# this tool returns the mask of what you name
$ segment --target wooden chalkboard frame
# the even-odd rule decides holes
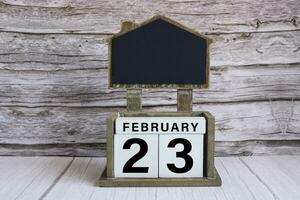
[[[159,15],[157,15],[139,24],[137,24],[133,22],[124,22],[132,24],[132,26],[128,28],[126,28],[122,27],[122,30],[118,33],[114,34],[108,41],[108,46],[109,48],[108,53],[109,61],[109,65],[108,69],[109,73],[108,84],[110,88],[161,88],[184,89],[194,89],[208,88],[209,86],[210,63],[210,44],[214,41],[210,38],[206,36],[175,21],[165,16]],[[207,45],[206,68],[206,82],[203,84],[120,84],[112,83],[112,41],[113,39],[125,34],[136,29],[156,20],[161,19],[166,21],[180,28],[206,40]]]

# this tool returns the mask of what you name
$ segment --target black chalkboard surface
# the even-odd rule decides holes
[[[114,85],[126,87],[137,85],[141,87],[177,87],[190,85],[191,87],[206,87],[208,83],[208,47],[209,41],[203,37],[180,27],[167,20],[162,18],[158,18],[139,27],[118,36],[112,38],[111,42],[110,75],[110,86],[114,87]]]

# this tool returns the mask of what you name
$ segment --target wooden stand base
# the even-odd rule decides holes
[[[108,178],[106,175],[106,169],[105,169],[102,174],[102,175],[97,184],[98,186],[103,187],[190,187],[195,186],[193,187],[202,186],[221,186],[222,182],[220,177],[216,169],[215,170],[215,177],[211,178],[205,178],[207,177],[199,178]]]

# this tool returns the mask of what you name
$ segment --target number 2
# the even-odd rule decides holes
[[[123,168],[123,173],[148,173],[149,169],[149,167],[133,167],[134,163],[135,163],[143,157],[145,156],[148,150],[148,146],[146,142],[143,140],[139,138],[133,138],[126,141],[123,146],[123,149],[130,149],[132,144],[137,144],[141,147],[140,148],[139,152],[138,152],[126,162]]]

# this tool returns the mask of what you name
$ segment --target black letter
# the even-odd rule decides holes
[[[171,131],[172,133],[174,130],[175,128],[177,132],[179,132],[178,125],[175,123],[173,123]]]
[[[158,131],[158,123],[151,123],[151,130],[153,133],[155,128],[157,133]]]
[[[164,130],[164,123],[161,123],[161,129],[163,132],[167,132],[169,129],[169,123],[166,123],[166,128]]]
[[[148,123],[143,123],[142,121],[141,126],[141,131],[144,132],[148,131]]]
[[[135,132],[139,131],[138,128],[138,123],[132,123],[132,131]]]
[[[182,123],[182,131],[183,133],[185,128],[186,130],[187,133],[189,131],[188,126],[189,126],[188,123]]]
[[[198,123],[195,124],[191,123],[192,126],[194,130],[194,132],[196,132],[196,128],[198,124]]]
[[[125,132],[125,129],[130,127],[125,125],[129,125],[130,124],[126,122],[124,123],[123,124],[123,132]]]

